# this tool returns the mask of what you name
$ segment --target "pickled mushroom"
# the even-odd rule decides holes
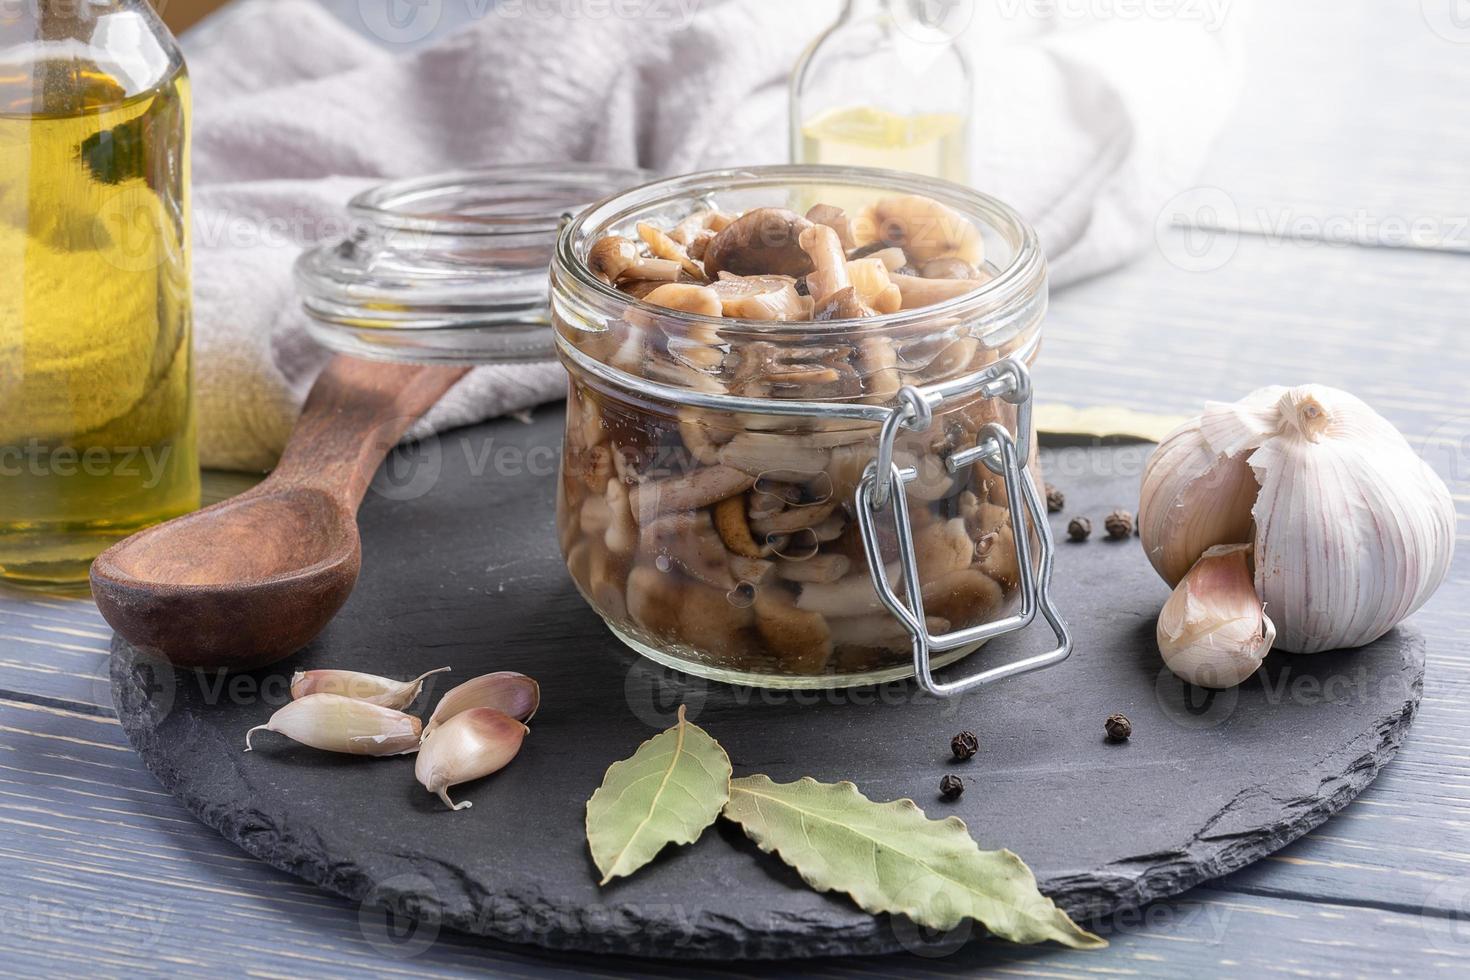
[[[820,308],[825,305],[829,297],[851,285],[848,275],[846,254],[841,245],[836,232],[824,225],[812,225],[802,230],[798,242],[810,259],[815,270],[807,275],[807,284],[810,295]]]
[[[899,195],[882,199],[860,212],[855,222],[856,237],[860,245],[878,242],[902,248],[912,264],[917,264],[943,257],[954,257],[977,267],[983,262],[984,244],[979,229],[962,215],[933,199],[917,195]]]
[[[807,320],[811,318],[813,304],[810,297],[800,295],[796,289],[796,280],[788,276],[765,275],[744,277],[722,272],[719,279],[709,287],[720,299],[724,316],[743,319],[780,321]]]
[[[899,273],[891,273],[891,280],[898,288],[902,296],[901,309],[908,310],[921,308],[949,301],[980,288],[981,282],[968,279],[931,279]]]
[[[634,279],[674,281],[682,269],[678,262],[643,256],[636,243],[622,236],[610,235],[604,237],[594,244],[588,254],[587,265],[592,274],[606,284],[613,285],[625,278]]]
[[[696,284],[676,283],[666,283],[651,291],[644,297],[644,301],[650,304],[684,312],[713,317],[722,317],[722,303],[720,297],[712,288]]]
[[[637,223],[637,233],[655,258],[678,262],[682,272],[694,278],[702,281],[706,275],[704,268],[691,258],[685,247],[676,241],[659,228],[645,222]]]
[[[718,278],[720,272],[727,271],[740,276],[770,274],[797,277],[807,275],[815,267],[799,243],[799,237],[812,223],[794,212],[778,208],[757,208],[746,213],[728,225],[709,242],[704,254],[704,270],[709,278]]]
[[[833,205],[819,203],[810,208],[805,216],[811,222],[832,228],[837,234],[843,250],[850,250],[856,247],[852,223],[844,210]]]

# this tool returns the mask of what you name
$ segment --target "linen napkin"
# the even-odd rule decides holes
[[[787,79],[800,51],[838,16],[836,0],[632,0],[607,4],[505,0],[360,0],[339,18],[311,0],[244,0],[184,38],[195,90],[195,279],[201,454],[206,467],[260,471],[273,465],[314,378],[329,356],[307,337],[290,267],[301,248],[345,233],[342,206],[353,193],[386,179],[488,164],[543,160],[595,160],[676,174],[706,167],[783,162],[787,152]],[[1162,203],[1192,180],[1230,106],[1236,86],[1231,19],[1190,16],[1219,9],[1212,3],[1149,4],[1147,16],[1086,15],[1084,5],[1000,0],[978,5],[960,41],[970,53],[978,84],[971,142],[974,184],[1016,206],[1037,227],[1058,286],[1118,266],[1150,241]],[[558,398],[566,384],[558,366],[546,364],[478,368],[448,394],[415,431],[439,431]],[[456,17],[467,22],[438,40],[422,41]]]

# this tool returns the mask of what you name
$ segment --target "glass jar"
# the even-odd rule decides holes
[[[1034,233],[1013,210],[993,199],[944,181],[883,170],[790,166],[711,172],[656,182],[620,194],[580,214],[563,228],[552,264],[552,312],[558,352],[570,375],[566,435],[557,506],[560,544],[576,586],[623,643],[657,662],[712,679],[772,687],[835,687],[915,676],[926,690],[942,694],[1055,662],[1070,652],[1070,639],[1047,599],[1051,541],[1039,496],[1027,367],[1036,357],[1047,299],[1046,265]],[[639,221],[668,228],[698,209],[734,214],[761,206],[803,210],[832,196],[867,204],[916,194],[940,203],[983,238],[987,283],[963,296],[920,309],[821,323],[714,318],[653,306],[600,280],[587,265],[591,246],[608,233],[632,236]],[[940,683],[929,671],[964,656],[986,640],[1029,623],[1039,609],[1058,632],[1058,648],[954,682]]]
[[[69,3],[9,4],[0,14],[0,380],[0,579],[39,584],[84,582],[92,559],[115,540],[198,506],[199,488],[192,395],[189,236],[189,85],[179,49],[145,0],[76,0]]]
[[[366,359],[426,363],[511,363],[546,360],[553,355],[547,299],[547,268],[563,218],[611,194],[651,179],[646,171],[600,164],[548,163],[496,166],[393,181],[360,193],[348,203],[349,235],[303,251],[294,269],[312,337],[328,349]]]

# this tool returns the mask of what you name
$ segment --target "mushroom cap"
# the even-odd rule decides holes
[[[881,199],[862,211],[854,223],[859,246],[879,242],[901,247],[912,262],[919,263],[942,257],[955,257],[977,267],[983,262],[984,242],[979,229],[962,215],[934,199],[918,195],[899,195]]]
[[[812,206],[804,216],[810,221],[830,227],[837,233],[841,246],[845,249],[853,249],[855,244],[852,222],[843,209],[834,205],[819,203]]]
[[[834,292],[813,310],[813,320],[818,321],[863,318],[875,316],[876,312],[861,299],[855,287],[849,285]]]
[[[757,208],[746,213],[719,232],[706,246],[703,261],[706,275],[712,279],[718,278],[720,272],[727,271],[739,276],[758,275],[785,275],[795,277],[805,276],[815,269],[812,260],[798,243],[801,230],[811,226],[811,222],[792,211],[780,208]]]
[[[615,235],[607,235],[595,242],[589,251],[587,259],[588,267],[595,277],[607,284],[612,284],[632,265],[641,257],[636,243],[626,237]]]

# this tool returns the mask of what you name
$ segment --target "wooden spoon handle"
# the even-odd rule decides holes
[[[407,429],[470,369],[465,367],[427,366],[372,362],[336,354],[323,371],[311,391],[278,466],[269,479],[275,485],[309,486],[332,495],[349,513],[355,513],[379,465]]]

